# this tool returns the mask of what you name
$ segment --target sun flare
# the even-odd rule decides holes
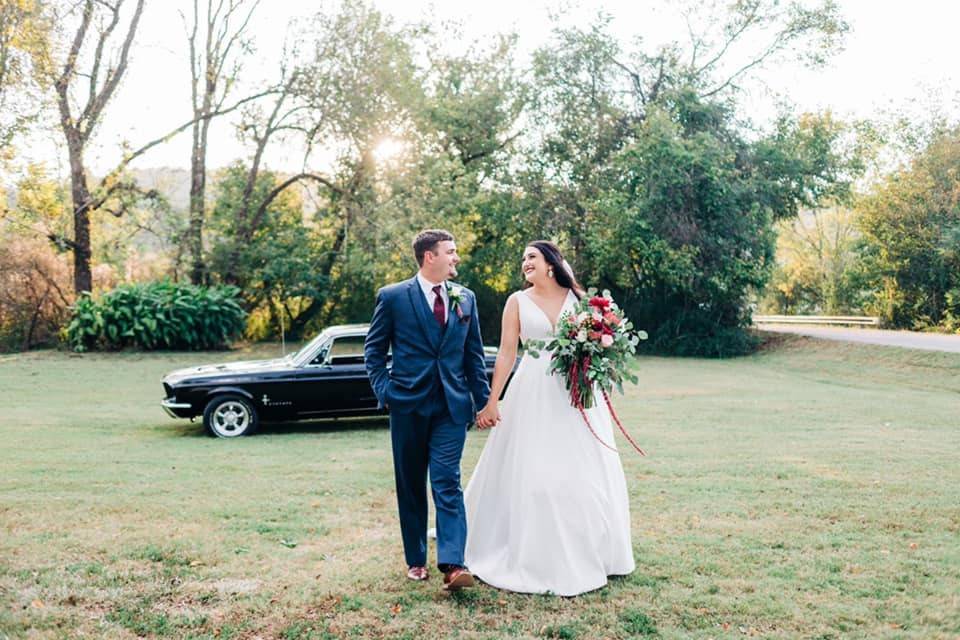
[[[390,162],[396,160],[406,151],[408,146],[406,141],[391,137],[387,137],[380,141],[374,149],[374,156],[378,162]]]

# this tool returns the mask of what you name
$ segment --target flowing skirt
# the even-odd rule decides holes
[[[548,353],[536,358],[524,355],[501,405],[501,422],[491,431],[465,492],[468,527],[465,561],[472,572],[489,585],[512,591],[572,596],[605,586],[609,575],[627,575],[635,569],[631,540],[628,493],[619,455],[596,440],[571,402],[561,378],[547,374]],[[586,412],[596,434],[609,445],[616,446],[609,411],[598,394],[599,404]]]

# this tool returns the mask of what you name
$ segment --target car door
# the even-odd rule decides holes
[[[349,334],[334,337],[322,360],[304,366],[298,376],[299,413],[304,417],[331,415],[348,415],[375,410],[377,403],[368,379],[364,363],[363,350],[365,334]]]

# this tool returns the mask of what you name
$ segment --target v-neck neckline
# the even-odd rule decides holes
[[[526,291],[521,292],[541,313],[551,326],[551,332],[555,333],[557,324],[562,316],[572,290],[568,289],[560,309],[554,322],[550,322],[550,318],[546,311],[528,295]]]

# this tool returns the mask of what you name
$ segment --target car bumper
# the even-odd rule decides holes
[[[176,402],[176,398],[166,398],[161,401],[162,407],[170,417],[177,418],[188,418],[193,415],[191,403]]]

